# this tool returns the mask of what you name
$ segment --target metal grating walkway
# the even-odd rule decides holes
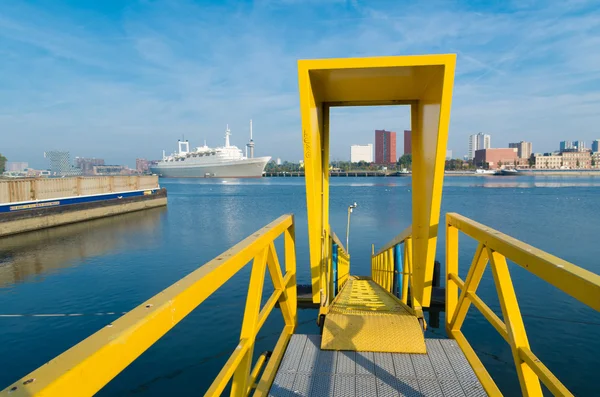
[[[321,337],[317,335],[303,335],[295,334],[291,339],[269,394],[274,397],[311,396],[337,396],[341,397],[362,396],[486,396],[485,392],[456,342],[448,339],[426,339],[427,354],[416,354],[320,350]]]
[[[340,350],[382,352],[405,353],[426,353],[426,348],[423,332],[417,318],[410,312],[408,308],[392,295],[372,280],[367,278],[351,277],[331,305],[325,319],[321,348],[325,350]]]

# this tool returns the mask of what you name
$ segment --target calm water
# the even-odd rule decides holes
[[[306,209],[303,179],[276,178],[248,181],[162,180],[169,193],[169,207],[47,230],[0,240],[0,314],[82,313],[77,317],[0,317],[0,389],[11,383],[114,320],[118,316],[104,313],[128,311],[280,215],[293,212],[296,216],[299,282],[309,282]],[[442,212],[458,212],[593,271],[600,274],[600,178],[524,177],[448,177],[445,182]],[[113,381],[99,394],[156,396],[203,393],[237,344],[250,268],[243,270]],[[510,268],[533,350],[576,395],[600,395],[597,378],[600,349],[600,315],[514,265]],[[331,182],[331,226],[342,237],[345,231],[347,205],[356,200],[358,208],[353,215],[350,246],[353,274],[370,274],[370,244],[382,245],[411,223],[410,178],[333,178]],[[473,308],[463,329],[506,396],[520,393],[509,348],[492,327]],[[282,326],[281,314],[275,310],[261,332],[256,352],[272,349]],[[488,269],[478,291],[482,297],[500,314],[491,275]],[[461,274],[464,278],[476,245],[466,237],[461,240]],[[314,310],[299,311],[299,332],[317,333]],[[444,263],[444,230],[440,230],[437,259]],[[444,330],[429,328],[430,337],[444,337]]]

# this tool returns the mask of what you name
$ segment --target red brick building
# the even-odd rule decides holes
[[[396,132],[389,131],[383,130],[375,130],[375,164],[392,164],[397,162],[396,151]]]
[[[412,145],[411,134],[411,130],[404,130],[404,154],[412,154]]]
[[[496,169],[500,168],[497,163],[501,162],[501,165],[507,165],[514,166],[515,161],[518,159],[518,152],[517,148],[493,148],[488,149],[475,150],[475,155],[474,162],[476,166],[485,168],[487,163],[488,169]]]

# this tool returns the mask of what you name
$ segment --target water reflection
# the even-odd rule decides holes
[[[477,177],[451,177],[445,178],[444,187],[464,187],[503,188],[560,188],[583,187],[600,187],[600,180],[592,178],[562,177],[539,177],[519,176],[515,177],[497,176],[482,176]]]
[[[79,263],[84,259],[113,252],[126,246],[128,250],[148,245],[148,238],[159,238],[157,226],[161,218],[166,212],[165,207],[161,207],[133,213],[100,219],[6,237],[0,239],[0,288],[23,282],[31,277],[73,266]],[[132,233],[144,233],[143,238],[131,238]]]

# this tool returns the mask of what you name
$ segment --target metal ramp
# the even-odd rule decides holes
[[[409,354],[370,352],[336,351],[319,350],[322,338],[318,335],[305,335],[295,334],[291,339],[269,393],[272,397],[311,396],[338,396],[342,397],[363,396],[487,396],[483,388],[456,341],[448,339],[426,339],[428,354]]]
[[[337,350],[400,353],[426,353],[426,346],[422,329],[417,318],[406,305],[369,278],[361,277],[351,277],[331,305],[325,319],[321,344],[321,350]]]

